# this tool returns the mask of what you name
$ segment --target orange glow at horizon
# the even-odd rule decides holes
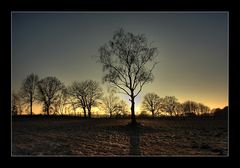
[[[202,103],[210,107],[210,109],[217,108],[221,108],[221,109],[229,105],[224,102],[219,103],[215,103],[210,101],[205,101],[207,102],[199,102],[197,103]],[[42,106],[38,104],[34,104],[33,107],[33,114],[37,115],[38,114],[44,114],[44,112],[42,110]],[[135,102],[135,114],[138,115],[140,114],[142,110],[141,108],[141,104],[142,100],[141,102],[140,100]],[[100,111],[102,110],[96,107],[94,107],[93,110],[93,114],[98,115],[106,115],[106,113],[102,111]],[[80,107],[77,111],[77,114],[79,114],[83,115],[82,109]],[[128,105],[129,111],[128,109],[129,113],[130,115],[130,108],[131,106],[130,101],[126,101],[129,106]],[[23,114],[28,114],[27,110],[26,112],[23,112]],[[178,102],[182,103],[185,101],[180,101]],[[74,112],[72,111],[69,113],[73,114]]]

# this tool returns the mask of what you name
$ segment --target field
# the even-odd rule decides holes
[[[41,156],[66,156],[64,155],[73,156],[177,156],[228,156],[228,132],[227,121],[222,119],[163,119],[138,119],[137,121],[142,123],[142,127],[134,128],[127,126],[129,119],[91,119],[69,118],[48,118],[44,117],[34,118],[29,117],[25,118],[14,118],[12,122],[12,156],[24,156],[28,155]]]

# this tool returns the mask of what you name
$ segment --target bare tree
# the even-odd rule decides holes
[[[74,98],[75,97],[70,96],[68,100],[68,104],[71,106],[68,106],[68,110],[70,111],[74,111],[72,112],[76,115],[77,114],[77,110],[78,108],[82,108],[82,107],[79,102],[80,101]],[[84,112],[84,117],[86,117],[86,109]],[[71,115],[71,113],[68,114]],[[81,114],[80,115],[81,117]]]
[[[148,111],[152,113],[152,117],[154,117],[156,114],[157,113],[159,112],[161,108],[163,103],[163,99],[160,98],[157,94],[153,93],[147,93],[144,97],[144,99],[142,103],[142,107],[144,111]]]
[[[32,107],[36,97],[36,92],[38,80],[38,75],[31,73],[33,74],[28,75],[23,81],[22,86],[20,92],[22,98],[25,103],[29,104],[30,115],[32,115],[33,111],[32,113]]]
[[[210,112],[210,108],[202,103],[198,103],[199,111],[199,115],[206,114],[208,114]]]
[[[179,102],[176,102],[175,106],[174,115],[176,116],[180,116],[184,115],[183,109],[183,105]]]
[[[77,104],[81,107],[83,108],[84,113],[84,117],[87,117],[87,115],[86,114],[88,110],[88,116],[90,119],[91,117],[91,111],[92,107],[96,106],[99,99],[101,98],[102,94],[102,90],[98,83],[94,81],[90,80],[85,80],[87,81],[79,82],[76,81],[69,87],[68,92],[71,96],[75,98],[75,104]]]
[[[53,109],[52,105],[57,101],[58,97],[61,93],[61,92],[64,88],[64,84],[58,79],[55,77],[46,77],[38,82],[38,90],[37,88],[38,94],[38,100],[43,103],[43,111],[47,113],[48,116],[50,114],[50,110]]]
[[[74,81],[70,87],[68,89],[68,93],[73,97],[72,102],[72,107],[76,108],[77,107],[82,107],[84,114],[85,119],[87,116],[87,102],[86,98],[87,92],[86,93],[87,87],[88,87],[86,82],[82,82]]]
[[[197,115],[199,115],[198,110],[198,103],[197,103],[194,101],[190,101],[191,112],[192,112]]]
[[[183,104],[182,102],[184,113],[186,115],[189,113],[191,113],[191,101],[187,100],[189,101],[185,101]]]
[[[189,101],[185,101],[183,104],[183,108],[185,115],[190,115],[188,114],[192,115],[190,114],[198,115],[198,103],[197,103],[193,101],[187,100]]]
[[[67,106],[71,105],[70,104],[68,100],[68,98],[67,89],[65,88],[63,88],[61,92],[56,99],[56,100],[53,104],[54,110],[54,114],[57,114],[62,115],[66,114],[67,110]]]
[[[171,116],[175,115],[175,112],[177,109],[178,104],[177,99],[175,96],[165,96],[163,100],[164,104],[163,102],[163,108],[165,112],[166,112]]]
[[[91,110],[93,106],[94,107],[98,105],[98,101],[102,98],[103,93],[102,89],[99,84],[98,82],[92,80],[88,80],[86,81],[87,85],[87,89],[86,90],[87,94],[86,98],[88,113],[88,117],[91,118],[91,112],[92,114]]]
[[[11,105],[12,106],[11,109],[13,117],[15,115],[21,115],[23,110],[22,109],[22,104],[21,99],[18,93],[14,92],[12,92],[12,98],[11,102],[12,100]]]
[[[104,111],[108,114],[109,114],[110,118],[112,118],[112,117],[118,110],[118,104],[120,100],[118,96],[116,96],[116,90],[112,89],[108,89],[108,96],[103,97],[102,100],[101,104]]]
[[[129,106],[126,101],[122,100],[120,100],[119,104],[118,108],[119,106],[118,111],[116,114],[118,116],[123,116],[124,117],[129,116]]]
[[[119,117],[124,116],[122,117],[128,116],[129,111],[128,110],[129,108],[127,103],[125,102],[127,101],[121,100],[120,100],[117,106],[116,114],[115,112],[116,117]]]
[[[104,82],[108,82],[118,88],[130,97],[131,105],[131,124],[136,126],[135,107],[135,99],[142,90],[143,86],[149,82],[153,81],[153,74],[152,72],[157,62],[154,61],[157,55],[157,48],[151,47],[151,44],[148,44],[147,38],[142,34],[136,34],[125,32],[122,28],[113,35],[113,39],[99,49],[99,61],[103,66],[103,70],[105,73],[103,80]]]

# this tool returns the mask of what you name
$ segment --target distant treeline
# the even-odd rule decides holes
[[[44,115],[77,116],[87,118],[98,118],[102,117],[119,118],[126,118],[130,117],[130,108],[126,102],[118,97],[116,88],[109,88],[105,96],[99,83],[93,80],[75,81],[69,86],[65,86],[60,80],[55,77],[46,77],[40,80],[37,74],[30,74],[23,80],[21,88],[16,92],[12,92],[12,106],[11,110],[13,116],[26,114],[31,115],[35,114],[32,109],[34,104],[41,104]],[[205,116],[228,117],[228,107],[224,107],[223,109],[211,109],[202,103],[198,103],[194,101],[186,101],[182,103],[178,102],[178,99],[174,96],[159,97],[156,93],[147,93],[144,97],[141,106],[141,111],[138,112],[138,117],[153,117],[176,116],[180,117],[185,116]],[[96,113],[92,114],[92,108],[97,107],[100,113]]]
[[[228,106],[223,107],[225,108],[219,109],[221,108],[216,108],[212,109],[209,113],[197,114],[193,112],[189,113],[190,112],[179,114],[181,115],[172,115],[174,116],[166,115],[159,115],[154,118],[164,118],[168,119],[175,118],[183,118],[181,117],[188,118],[210,118],[214,117],[215,118],[228,119]],[[147,114],[144,113],[146,112],[142,112],[138,117],[143,118],[151,118],[153,117]]]

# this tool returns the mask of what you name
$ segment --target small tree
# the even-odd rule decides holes
[[[152,113],[152,117],[154,117],[156,114],[157,113],[159,112],[162,106],[163,102],[163,101],[157,94],[153,93],[149,93],[145,95],[144,98],[142,105],[142,107],[144,111],[148,111]]]
[[[210,108],[207,106],[201,103],[198,103],[199,110],[198,108],[199,112],[199,115],[208,114],[210,112]]]
[[[55,77],[46,77],[38,82],[38,90],[37,88],[38,94],[38,100],[43,103],[43,111],[47,113],[48,116],[50,113],[50,109],[53,109],[52,105],[56,102],[58,98],[61,93],[61,92],[64,88],[64,86],[62,82],[58,79]]]
[[[87,85],[86,93],[87,91],[86,98],[88,113],[88,117],[91,118],[91,111],[92,107],[93,107],[97,106],[99,101],[101,98],[103,94],[102,89],[99,84],[98,82],[91,80],[88,80],[86,81]]]
[[[22,104],[19,94],[18,94],[14,92],[12,94],[12,98],[11,102],[12,100],[11,107],[12,105],[11,109],[12,113],[13,116],[17,115],[21,115],[23,110],[22,109]]]
[[[55,114],[63,115],[66,114],[67,110],[67,106],[69,106],[68,98],[67,89],[65,88],[63,88],[61,92],[56,99],[57,100],[53,103],[54,113]]]
[[[180,102],[176,102],[175,107],[174,114],[175,116],[179,116],[184,115],[183,108],[182,104]]]
[[[109,114],[110,118],[112,118],[114,114],[116,114],[118,110],[118,105],[120,100],[118,96],[116,96],[116,91],[113,89],[108,89],[108,96],[103,97],[102,100],[102,104],[101,102],[104,111],[108,114]]]
[[[109,82],[122,91],[130,97],[131,105],[131,124],[136,126],[135,107],[135,99],[142,90],[143,86],[149,82],[153,81],[153,74],[152,72],[156,64],[155,60],[156,56],[157,48],[151,47],[151,43],[149,46],[146,36],[142,34],[136,34],[125,32],[122,28],[113,35],[113,39],[99,49],[99,61],[103,66],[103,70],[105,73],[103,80],[105,82]]]
[[[36,75],[32,73],[33,74],[28,75],[23,81],[20,93],[23,100],[25,102],[28,104],[29,104],[30,114],[31,116],[32,114],[32,107],[36,97],[36,92],[38,80],[38,75]]]
[[[70,87],[68,89],[68,94],[72,97],[73,97],[72,101],[71,102],[73,108],[75,109],[77,107],[82,107],[84,114],[84,118],[88,117],[87,116],[87,102],[86,98],[87,94],[86,92],[87,88],[87,84],[86,82],[82,82],[74,81]]]
[[[190,100],[186,101],[182,104],[183,106],[184,113],[189,115],[189,114],[193,113],[194,115],[198,115],[198,112],[199,108],[198,103],[197,103],[193,101],[188,101]]]
[[[88,117],[91,118],[91,111],[92,107],[96,106],[98,102],[102,95],[102,90],[98,83],[94,81],[90,80],[85,80],[87,81],[79,82],[75,81],[68,89],[68,93],[75,99],[75,103],[72,104],[77,104],[83,109],[84,113],[84,117],[87,117],[87,110],[88,112]]]
[[[127,101],[121,100],[120,100],[117,106],[116,115],[116,117],[123,116],[124,117],[128,116],[129,111],[128,110],[129,108],[127,103],[125,102]]]
[[[182,103],[184,114],[185,112],[185,116],[188,112],[189,113],[193,112],[191,110],[191,102],[189,101],[184,101],[186,102]]]
[[[178,105],[177,98],[174,96],[165,96],[163,100],[163,108],[165,112],[166,112],[171,116],[175,115],[176,113],[176,109],[177,111]]]

